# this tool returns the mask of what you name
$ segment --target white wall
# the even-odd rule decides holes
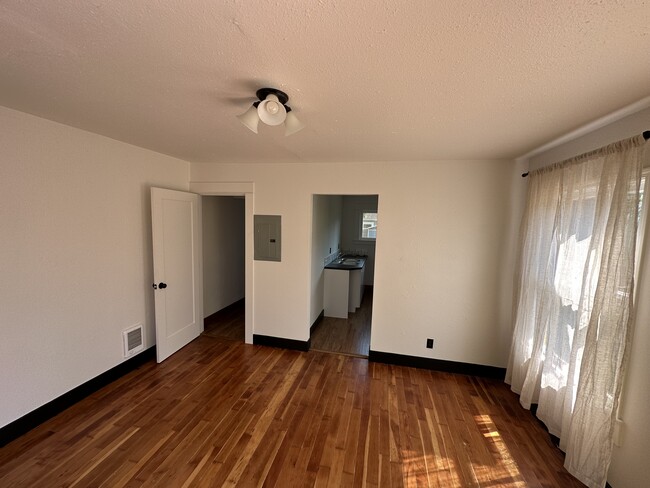
[[[614,448],[612,463],[609,470],[608,481],[614,488],[633,488],[650,485],[650,470],[648,466],[648,454],[650,450],[650,371],[650,299],[650,232],[647,225],[642,252],[642,260],[637,287],[637,305],[635,325],[632,347],[619,413],[624,423],[624,439],[623,446]],[[591,133],[531,158],[530,163],[531,170],[587,152],[622,139],[634,136],[646,130],[650,130],[650,109],[645,109]],[[650,147],[645,154],[650,156]]]
[[[530,158],[529,165],[531,171],[547,165],[555,163],[604,146],[620,140],[634,136],[650,129],[650,108],[646,108],[607,126],[601,128],[567,143],[558,146]]]
[[[375,241],[359,240],[359,213],[364,211],[377,212],[378,206],[378,199],[376,195],[345,195],[343,199],[342,221],[341,232],[342,249],[354,253],[367,255],[364,276],[364,285],[373,285],[374,277],[375,249]],[[378,216],[378,230],[380,227],[381,216]]]
[[[12,110],[0,107],[0,334],[0,426],[5,425],[122,362],[122,330],[137,323],[145,323],[145,348],[155,343],[152,280],[150,206],[150,185],[184,190],[188,187],[189,163]]]
[[[255,187],[255,213],[282,215],[283,262],[254,261],[255,316],[254,333],[307,341],[311,324],[312,224],[312,194],[378,194],[381,225],[377,246],[371,346],[372,350],[505,367],[510,341],[510,311],[501,306],[503,296],[512,298],[511,279],[503,282],[502,273],[511,273],[512,253],[504,246],[511,228],[510,191],[513,184],[522,184],[514,161],[465,161],[289,164],[226,164],[192,163],[190,179],[194,182],[253,182]],[[436,346],[432,351],[425,348],[426,337],[436,338]]]
[[[245,236],[244,223],[244,198],[209,196],[202,199],[203,233],[203,272],[204,316],[208,316],[243,298],[245,293],[244,272]]]
[[[331,195],[314,195],[313,200],[311,274],[311,294],[310,325],[314,323],[324,308],[324,260],[332,254],[338,252],[341,239],[341,229],[342,197]]]

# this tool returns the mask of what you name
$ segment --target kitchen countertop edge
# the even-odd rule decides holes
[[[332,262],[325,266],[324,265],[324,269],[340,270],[349,271],[354,270],[358,270],[362,269],[365,265],[367,257],[363,256],[356,256],[351,259],[355,259],[359,260],[359,264],[355,265],[336,264]]]

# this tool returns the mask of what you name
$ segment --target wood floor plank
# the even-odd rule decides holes
[[[307,353],[250,345],[203,335],[161,364],[148,363],[0,449],[0,487],[204,487],[225,486],[258,487],[369,486],[386,487],[420,486],[441,487],[576,487],[583,486],[562,468],[563,455],[552,443],[538,420],[518,405],[518,398],[500,381],[367,362],[362,358],[311,351]]]

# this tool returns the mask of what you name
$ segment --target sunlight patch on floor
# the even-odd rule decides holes
[[[427,439],[420,437],[423,446],[430,443],[434,454],[422,455],[421,451],[411,450],[401,450],[400,455],[402,466],[402,479],[406,487],[426,486],[435,487],[442,486],[451,488],[464,487],[469,482],[471,486],[494,487],[525,488],[526,484],[517,464],[503,438],[489,415],[475,415],[474,419],[480,433],[485,440],[485,448],[490,454],[490,461],[483,463],[468,459],[467,465],[459,466],[454,460],[443,454],[448,447],[444,445],[444,438],[434,435]],[[473,453],[466,451],[458,454],[462,456],[481,456],[475,449]],[[427,410],[428,423],[432,426],[433,418]],[[430,429],[430,432],[439,432],[439,425],[437,429]]]
[[[477,425],[488,443],[488,449],[492,452],[496,452],[498,456],[497,464],[488,467],[475,464],[474,468],[481,486],[494,486],[525,487],[526,484],[516,462],[512,456],[503,438],[489,415],[476,415],[474,418]]]

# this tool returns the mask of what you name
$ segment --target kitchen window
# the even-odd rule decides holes
[[[362,211],[360,214],[360,240],[376,240],[377,232],[377,212]]]

